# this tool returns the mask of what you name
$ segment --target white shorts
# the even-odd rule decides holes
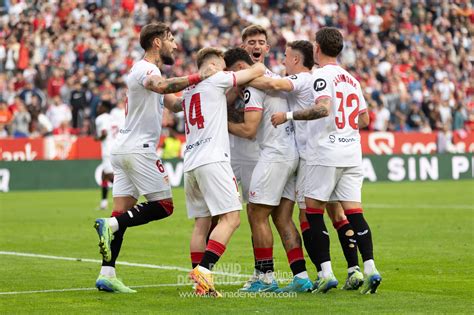
[[[157,153],[131,153],[129,154],[111,154],[111,161],[114,171],[113,196],[131,196],[137,200],[140,195],[144,195],[149,201],[153,201],[171,198],[172,194],[167,173],[163,165],[159,159]]]
[[[111,159],[110,156],[103,156],[102,159],[102,163],[103,173],[108,174],[113,174],[113,168],[111,163]]]
[[[338,167],[315,165],[306,165],[305,196],[312,199],[323,201],[346,201],[361,202],[361,191],[364,175],[363,177],[362,166],[350,167]]]
[[[206,164],[184,173],[184,184],[188,217],[193,218],[215,216],[242,209],[242,205],[240,201],[240,195],[238,190],[237,181],[233,173],[229,162],[216,162],[214,163]]]
[[[305,189],[306,167],[306,160],[301,158],[300,157],[299,161],[296,178],[296,200],[298,204],[299,209],[306,209],[305,198],[304,191],[305,193]]]
[[[295,173],[298,163],[298,159],[290,161],[278,162],[267,162],[259,161],[256,166],[252,175],[249,194],[249,202],[256,204],[260,204],[272,206],[278,206],[282,197],[290,200],[295,201],[295,187],[296,183]]]
[[[240,183],[241,189],[241,194],[243,202],[248,203],[249,188],[252,175],[254,169],[257,163],[258,162],[246,161],[235,161],[231,160],[231,164],[233,172],[236,178],[238,183]]]

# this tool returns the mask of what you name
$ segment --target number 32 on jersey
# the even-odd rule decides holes
[[[351,93],[346,98],[342,92],[336,91],[336,97],[339,101],[338,109],[336,114],[335,121],[336,125],[338,129],[344,129],[346,125],[346,109],[352,109],[347,120],[349,124],[354,130],[358,130],[358,119],[359,107],[360,103],[359,98],[356,93]]]
[[[183,109],[185,116],[185,125],[186,133],[189,134],[190,130],[188,125],[194,126],[196,125],[198,129],[203,129],[205,120],[201,110],[201,102],[200,93],[195,93],[197,94],[193,94],[190,101],[189,112],[186,111],[185,101],[183,99]]]

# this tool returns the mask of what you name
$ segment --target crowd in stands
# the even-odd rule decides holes
[[[423,132],[474,129],[474,50],[473,46],[474,24],[474,11],[470,0],[345,0],[341,1],[321,0],[294,1],[290,0],[165,1],[117,0],[50,1],[2,0],[0,4],[0,137],[31,137],[59,134],[91,135],[94,131],[94,121],[98,104],[107,103],[111,107],[123,108],[126,91],[125,80],[128,71],[134,62],[142,58],[143,52],[137,39],[141,26],[154,21],[163,21],[170,25],[179,48],[174,67],[165,66],[162,70],[164,76],[181,76],[196,72],[195,59],[197,50],[206,46],[227,48],[239,45],[241,40],[241,30],[252,23],[264,26],[268,30],[271,49],[265,64],[274,72],[284,75],[283,56],[286,42],[302,39],[313,41],[316,30],[322,26],[336,26],[344,33],[345,45],[340,61],[362,84],[369,107],[371,119],[370,130],[384,131]],[[181,116],[165,112],[163,126],[183,133],[184,128]]]

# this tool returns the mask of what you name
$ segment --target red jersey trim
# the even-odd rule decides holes
[[[246,107],[244,111],[263,111],[263,108],[255,107]]]
[[[233,80],[233,87],[236,87],[237,85],[237,83],[235,73],[232,72]]]

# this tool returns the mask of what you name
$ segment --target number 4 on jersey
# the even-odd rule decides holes
[[[189,132],[188,120],[190,125],[192,126],[197,125],[198,130],[199,129],[203,129],[204,127],[204,118],[201,111],[201,106],[200,93],[197,93],[192,95],[190,102],[189,113],[186,113],[185,107],[184,104],[184,100],[183,103],[183,109],[185,113],[185,119],[186,133],[190,133]]]

